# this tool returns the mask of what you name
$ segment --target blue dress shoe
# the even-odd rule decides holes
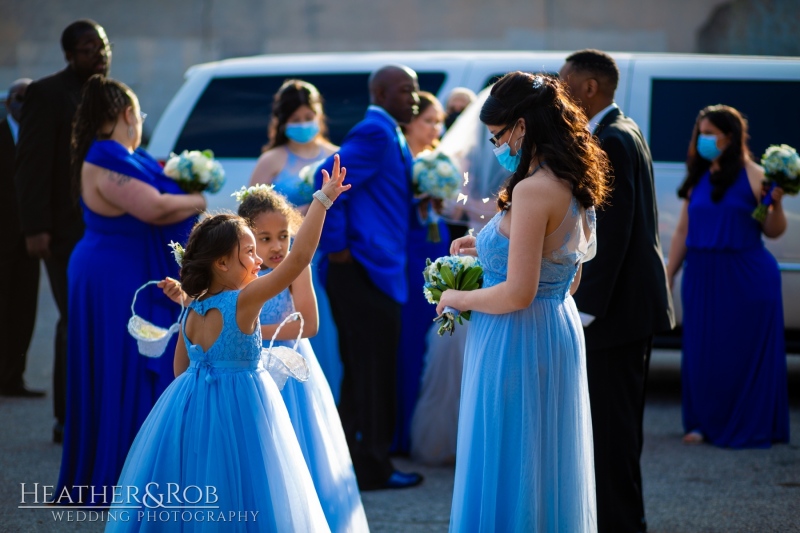
[[[386,482],[384,486],[385,489],[398,489],[414,487],[420,484],[424,479],[422,475],[417,473],[405,473],[395,470]]]

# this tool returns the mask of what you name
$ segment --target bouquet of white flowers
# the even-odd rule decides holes
[[[439,258],[432,262],[427,258],[426,267],[423,273],[424,281],[423,294],[429,303],[437,304],[440,300],[443,291],[450,289],[468,291],[480,288],[482,284],[483,270],[478,260],[471,256],[447,256]],[[452,335],[455,327],[455,322],[463,324],[462,320],[469,320],[471,315],[470,310],[460,311],[446,306],[442,315],[434,320],[440,323],[438,333],[441,337],[446,331]]]
[[[414,192],[416,196],[421,197],[425,196],[443,200],[455,199],[461,187],[461,181],[458,169],[446,154],[439,152],[427,152],[418,156],[413,165],[412,172]],[[428,226],[428,242],[440,242],[441,238],[438,231],[438,218],[431,205],[428,212],[427,222]]]
[[[221,164],[213,158],[212,150],[196,151],[184,151],[178,155],[172,153],[164,168],[164,174],[177,181],[181,188],[187,192],[203,192],[216,193],[221,189],[225,181],[225,174]]]
[[[763,223],[766,218],[769,206],[772,202],[771,194],[776,186],[781,187],[787,195],[797,195],[800,190],[800,157],[793,147],[786,145],[773,145],[768,147],[761,159],[761,163],[765,171],[765,181],[769,186],[768,192],[752,214],[753,218]]]

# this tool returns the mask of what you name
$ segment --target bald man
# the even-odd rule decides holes
[[[396,399],[396,358],[400,336],[401,308],[408,296],[406,265],[407,234],[412,224],[418,224],[411,185],[411,170],[413,159],[399,126],[411,120],[418,102],[418,83],[415,71],[400,65],[390,65],[373,73],[369,80],[371,103],[364,119],[348,133],[339,151],[351,190],[332,206],[327,217],[319,247],[328,257],[327,288],[333,315],[338,329],[343,370],[339,409],[360,489],[365,490],[412,487],[422,482],[422,475],[396,471],[388,455],[395,427]],[[321,167],[330,170],[333,162],[330,157]],[[321,186],[321,171],[316,177],[317,187]]]
[[[45,396],[43,392],[29,389],[23,381],[27,355],[35,323],[39,276],[39,260],[28,255],[21,227],[14,180],[16,145],[19,135],[19,121],[27,90],[32,80],[25,78],[15,81],[9,89],[5,105],[9,115],[0,122],[0,188],[4,192],[0,197],[0,226],[3,230],[0,234],[0,279],[5,280],[0,285],[0,380],[0,395],[32,398]]]

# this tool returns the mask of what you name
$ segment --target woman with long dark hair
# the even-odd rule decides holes
[[[164,175],[160,165],[140,146],[144,116],[134,93],[123,83],[96,74],[86,82],[74,122],[72,141],[72,166],[75,188],[79,193],[86,229],[71,256],[68,271],[69,316],[68,335],[67,410],[57,502],[79,505],[108,505],[132,441],[159,396],[173,380],[171,357],[149,358],[140,355],[136,342],[126,330],[136,289],[148,281],[177,275],[177,266],[168,248],[169,241],[185,242],[198,213],[207,206],[202,194],[184,194],[176,182]],[[139,295],[135,311],[157,325],[166,328],[175,322],[181,309],[154,288]],[[94,486],[96,495],[106,488],[106,496],[93,496],[79,486]],[[65,489],[73,499],[62,497]],[[166,349],[174,349],[174,339]]]
[[[691,444],[706,441],[716,445],[735,448],[768,447],[774,442],[789,442],[787,374],[780,275],[776,261],[763,245],[762,234],[775,239],[785,231],[787,223],[781,202],[782,190],[777,187],[772,193],[773,203],[762,225],[751,216],[763,195],[764,170],[753,160],[747,145],[747,122],[736,109],[722,104],[701,109],[694,126],[687,159],[687,176],[677,193],[684,201],[679,221],[671,242],[667,272],[671,286],[679,268],[684,267],[681,290],[683,307],[682,380],[684,442]]]
[[[607,159],[586,129],[586,117],[570,100],[561,84],[551,76],[514,72],[498,80],[483,106],[480,119],[487,126],[498,160],[511,174],[498,198],[499,211],[476,237],[466,236],[454,241],[450,252],[476,255],[484,268],[483,288],[467,292],[451,290],[443,292],[437,311],[447,306],[472,313],[464,358],[454,491],[450,531],[596,531],[596,514],[592,438],[583,331],[572,295],[579,285],[581,264],[594,256],[594,206],[602,204],[608,192],[606,181]]]

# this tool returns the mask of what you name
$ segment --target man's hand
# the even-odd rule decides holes
[[[26,246],[27,252],[30,257],[41,259],[49,259],[50,255],[50,244],[51,238],[50,234],[46,232],[44,232],[34,235],[26,236]]]

